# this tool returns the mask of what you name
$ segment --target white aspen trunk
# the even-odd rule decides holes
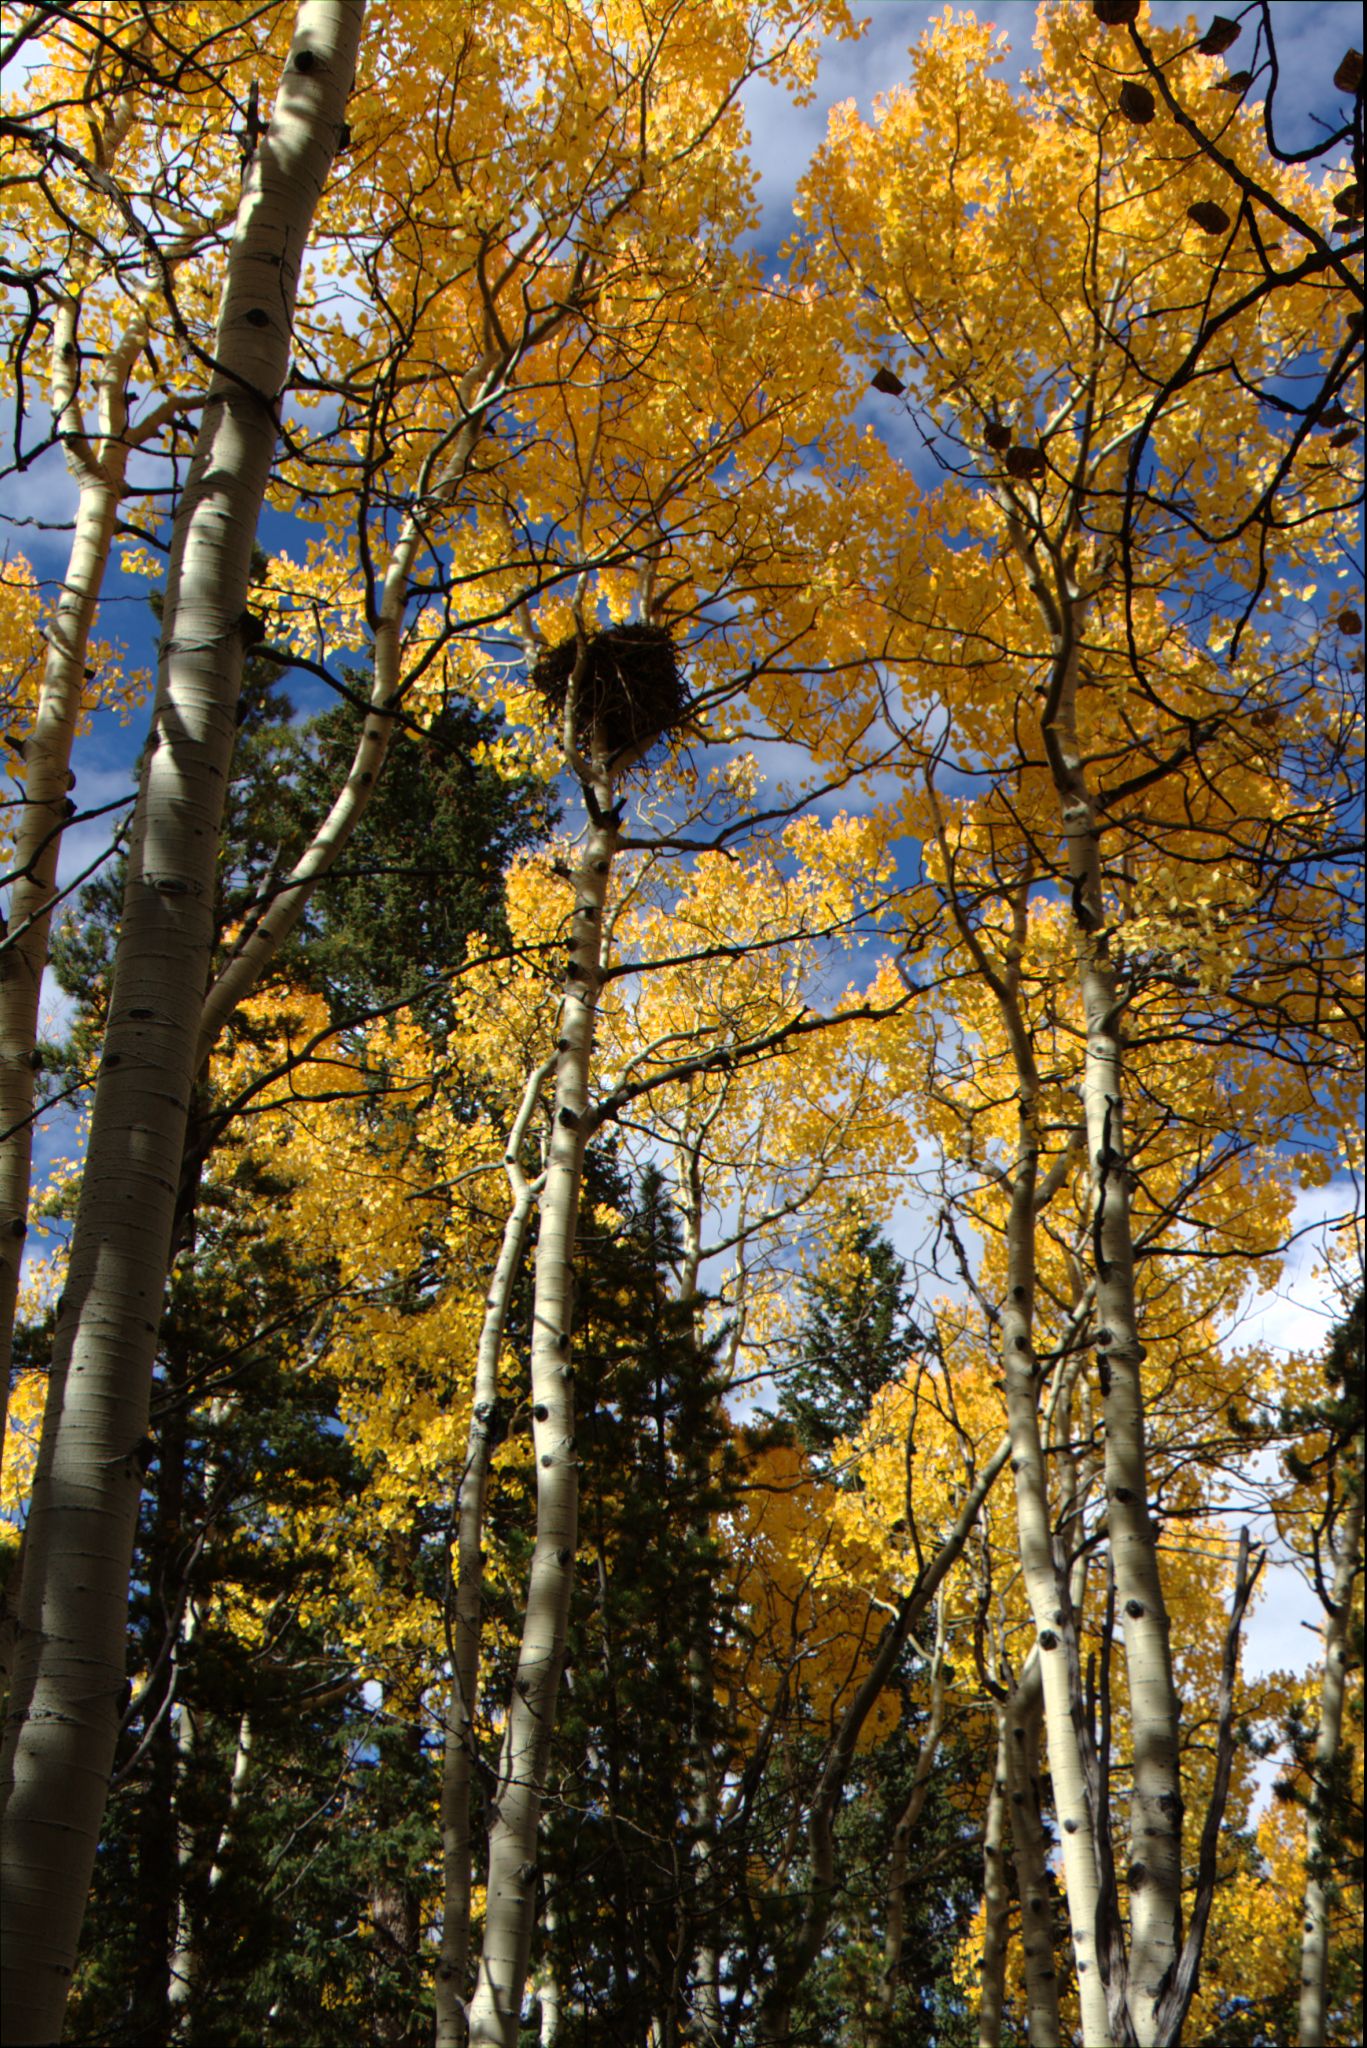
[[[538,1184],[527,1183],[520,1166],[520,1154],[540,1090],[552,1067],[548,1062],[530,1077],[506,1149],[505,1166],[512,1184],[513,1200],[485,1307],[478,1348],[465,1462],[459,1482],[451,1673],[445,1726],[440,1818],[443,1856],[443,1928],[435,1980],[436,2048],[462,2048],[466,2037],[465,1981],[468,1967],[472,1879],[471,1800],[482,1615],[484,1513],[498,1392],[498,1369],[511,1290],[519,1267]]]
[[[1050,667],[1040,712],[1041,735],[1060,809],[1075,933],[1077,984],[1085,1019],[1083,1102],[1091,1176],[1098,1364],[1103,1400],[1108,1533],[1124,1640],[1132,1743],[1129,1864],[1130,1938],[1124,1999],[1139,2048],[1155,2048],[1164,1996],[1173,1983],[1182,1949],[1182,1803],[1179,1748],[1179,1707],[1172,1672],[1169,1624],[1148,1503],[1144,1414],[1125,1138],[1120,1021],[1123,1009],[1107,938],[1100,852],[1101,821],[1090,793],[1076,727],[1082,639],[1090,598],[1020,502],[1003,500],[1009,536],[1050,639]],[[1053,1767],[1056,1723],[1048,1670],[1062,1658],[1045,1661],[1046,1724]]]
[[[561,2033],[561,2004],[560,1989],[552,1965],[548,1961],[543,1963],[538,1973],[536,1990],[539,2007],[539,2036],[540,2048],[555,2048]],[[553,1931],[555,1924],[554,1908],[548,1903],[545,1915],[545,1925],[548,1935]]]
[[[1303,1924],[1298,2040],[1301,2048],[1320,2048],[1328,2039],[1325,2011],[1329,1937],[1329,1888],[1320,1865],[1326,1834],[1326,1786],[1337,1757],[1341,1734],[1354,1584],[1360,1560],[1364,1504],[1360,1492],[1346,1515],[1331,1591],[1332,1608],[1326,1620],[1324,1665],[1321,1685],[1320,1716],[1314,1755],[1314,1786],[1306,1824],[1306,1885]]]
[[[1095,1942],[1100,1893],[1093,1824],[1062,1636],[1064,1616],[1053,1553],[1050,1508],[1040,1430],[1032,1342],[1035,1271],[1035,1195],[1038,1153],[1037,1084],[1027,1047],[1017,1037],[1021,1140],[1008,1226],[1008,1283],[1000,1330],[1023,1576],[1037,1636],[1054,1804],[1062,1829],[1062,1852],[1071,1937],[1077,1971],[1084,2039],[1090,2048],[1111,2048],[1111,2027]]]
[[[125,1616],[155,1355],[212,939],[215,867],[244,650],[241,630],[254,536],[276,443],[278,397],[287,376],[296,284],[315,208],[336,151],[359,44],[365,0],[303,0],[270,124],[252,162],[231,249],[217,339],[217,366],[173,531],[153,727],[138,801],[108,1027],[66,1286],[55,1338],[48,1407],[27,1535],[13,1704],[4,1750],[3,2039],[17,2048],[54,2043],[61,2027],[113,1759],[124,1670]]]
[[[183,402],[170,397],[130,431],[130,383],[148,340],[151,321],[148,308],[135,312],[103,360],[94,388],[94,437],[81,410],[78,291],[57,307],[48,359],[54,424],[78,493],[73,535],[61,591],[46,626],[47,649],[34,723],[24,742],[26,776],[15,841],[9,905],[0,962],[0,1439],[7,1414],[13,1337],[30,1191],[38,1016],[65,825],[74,805],[69,798],[71,754],[84,698],[90,644],[132,448],[143,445]],[[107,175],[117,159],[138,111],[130,95],[106,117],[96,145],[96,166]],[[200,238],[188,231],[165,247],[160,268],[166,289]],[[91,244],[82,242],[72,264],[91,258]],[[148,37],[144,34],[134,47],[145,52]]]
[[[721,1959],[716,1933],[713,1897],[718,1798],[711,1734],[715,1700],[710,1629],[705,1615],[688,1652],[689,1715],[688,1814],[690,1828],[689,1863],[693,1909],[690,1922],[697,1933],[690,1960],[692,2029],[700,2045],[722,2040]],[[695,1333],[701,1339],[700,1269],[702,1260],[703,1192],[699,1142],[677,1148],[683,1249],[680,1283],[681,1299],[692,1307]],[[708,1529],[699,1521],[693,1533],[705,1537]]]
[[[1148,1503],[1142,1379],[1143,1348],[1139,1338],[1125,1138],[1120,1017],[1123,1009],[1104,925],[1099,821],[1088,792],[1074,725],[1080,607],[1071,591],[1062,598],[1066,627],[1045,741],[1061,804],[1076,933],[1078,982],[1087,1026],[1083,1089],[1091,1174],[1098,1361],[1103,1397],[1107,1520],[1124,1644],[1133,1754],[1128,1885],[1130,1905],[1129,2012],[1140,2048],[1157,2042],[1159,2010],[1181,1954],[1183,1805],[1180,1780],[1179,1705],[1172,1672],[1169,1623]]]
[[[570,1605],[577,1530],[577,1470],[571,1354],[572,1266],[588,1119],[590,1074],[602,967],[603,913],[619,835],[609,779],[596,775],[584,853],[576,871],[566,981],[560,1015],[553,1121],[535,1261],[532,1351],[533,1434],[537,1484],[537,1530],[519,1656],[492,1810],[484,1943],[469,2019],[469,2041],[481,2048],[516,2048],[535,1917],[538,1831]]]
[[[194,1836],[183,1812],[184,1789],[198,1766],[199,1730],[196,1715],[182,1703],[176,1708],[175,1777],[176,1849],[179,1874],[175,1934],[168,1978],[167,2003],[171,2019],[171,2039],[183,2039],[190,2014],[198,1968],[188,1890],[194,1854]],[[187,1644],[193,1635],[195,1615],[189,1606],[182,1640]]]
[[[1048,1849],[1043,1826],[1040,1779],[1040,1742],[1043,1714],[1042,1677],[1038,1654],[1034,1651],[1005,1710],[1008,1791],[1013,1851],[1021,1913],[1030,2048],[1060,2048],[1061,2036],[1053,1936],[1053,1913],[1048,1870]]]
[[[1000,2048],[1005,2005],[1006,1964],[1009,1928],[1009,1896],[1005,1865],[1005,1826],[1008,1789],[1008,1736],[1005,1712],[997,1709],[998,1740],[984,1828],[984,1929],[980,1976],[977,2048]]]
[[[225,1866],[233,1847],[235,1833],[252,1759],[253,1733],[250,1715],[244,1713],[240,1720],[230,1783],[228,1810],[217,1842],[208,1876],[208,1889],[211,1895],[221,1883]]]
[[[81,477],[75,531],[62,590],[47,627],[48,648],[35,721],[25,740],[26,785],[17,823],[5,949],[0,955],[0,1235],[0,1433],[7,1415],[13,1335],[29,1204],[36,1074],[33,1062],[58,863],[68,808],[71,750],[84,693],[87,654],[119,502],[118,482],[93,466],[71,462]]]
[[[97,385],[98,441],[92,445],[81,408],[78,291],[61,300],[54,318],[48,365],[54,424],[79,494],[65,577],[46,629],[47,651],[34,723],[24,742],[26,777],[14,843],[13,874],[0,968],[0,1440],[8,1410],[13,1335],[30,1193],[37,1025],[59,858],[69,808],[70,758],[83,698],[88,652],[126,471],[129,378],[146,336],[146,319],[136,317],[108,357]],[[98,146],[98,166],[107,174],[133,122],[133,101],[127,99],[110,114]],[[77,245],[88,258],[89,242]]]

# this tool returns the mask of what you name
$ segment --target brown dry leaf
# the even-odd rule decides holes
[[[1187,218],[1206,233],[1219,234],[1227,230],[1230,224],[1230,217],[1220,205],[1212,201],[1197,201],[1187,208]]]
[[[1216,15],[1195,47],[1199,52],[1208,56],[1218,56],[1231,47],[1241,34],[1241,27],[1239,23],[1227,17]]]

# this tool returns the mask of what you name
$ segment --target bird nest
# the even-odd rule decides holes
[[[583,753],[611,759],[627,752],[640,754],[687,717],[688,701],[671,632],[666,627],[624,623],[587,636],[587,667],[578,687],[574,726],[574,741]],[[580,645],[575,635],[540,653],[529,678],[558,727],[562,727]]]

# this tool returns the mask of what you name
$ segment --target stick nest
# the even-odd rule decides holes
[[[587,669],[578,690],[574,742],[585,754],[611,757],[645,748],[684,721],[689,706],[672,635],[667,627],[624,623],[587,636]],[[541,653],[531,671],[530,679],[558,728],[562,725],[578,652],[578,639],[573,635]]]

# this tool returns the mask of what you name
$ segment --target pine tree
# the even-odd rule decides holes
[[[798,1287],[803,1317],[781,1371],[779,1413],[794,1425],[798,1440],[821,1471],[829,1468],[831,1451],[840,1439],[853,1435],[867,1415],[875,1395],[926,1343],[915,1319],[914,1300],[904,1265],[889,1240],[871,1223],[855,1221],[838,1273],[824,1267]]]

